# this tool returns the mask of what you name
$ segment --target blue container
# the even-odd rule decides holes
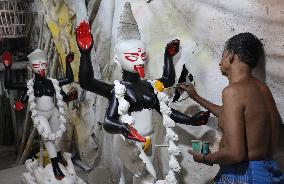
[[[209,154],[210,150],[209,149],[209,142],[205,141],[202,141],[202,154],[206,155]]]

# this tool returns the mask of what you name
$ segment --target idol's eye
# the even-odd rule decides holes
[[[47,67],[47,63],[43,63],[40,65]]]
[[[146,52],[145,52],[141,54],[141,58],[144,62],[146,59]]]
[[[139,54],[137,53],[124,53],[124,55],[125,59],[131,62],[133,62],[137,61]]]
[[[137,61],[138,58],[135,56],[125,56],[125,59],[131,62],[133,62]]]
[[[35,68],[39,68],[39,64],[32,64],[32,67]]]

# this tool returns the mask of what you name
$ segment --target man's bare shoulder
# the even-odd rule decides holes
[[[223,97],[237,97],[239,95],[239,91],[242,87],[241,85],[236,83],[231,83],[233,84],[230,84],[226,87],[223,89],[222,94]]]
[[[234,106],[240,108],[244,107],[245,105],[245,103],[243,99],[245,93],[244,91],[246,90],[243,84],[237,83],[234,83],[230,84],[226,87],[223,89],[222,94],[222,98],[223,106]]]

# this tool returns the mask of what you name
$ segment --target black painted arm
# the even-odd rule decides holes
[[[59,82],[59,86],[61,86],[72,83],[74,81],[74,77],[71,65],[71,62],[66,62],[66,77],[58,80]]]
[[[6,68],[5,70],[4,79],[4,86],[6,89],[13,90],[26,90],[26,91],[28,90],[27,87],[26,83],[17,82],[13,82],[12,77],[11,70],[10,68]]]
[[[197,113],[193,116],[192,117],[180,112],[181,111],[176,110],[172,108],[171,109],[172,112],[170,116],[176,123],[189,125],[196,126],[205,125],[207,122],[210,115],[210,113],[209,111],[203,112],[205,111],[201,111]],[[155,94],[156,98],[156,103],[154,107],[156,111],[160,114],[162,114],[160,110],[160,106],[159,101],[156,95]]]
[[[173,57],[168,55],[166,50],[165,49],[164,58],[163,74],[161,78],[157,79],[158,80],[162,82],[165,88],[173,86],[175,82],[175,70],[173,62]]]
[[[67,94],[61,89],[60,94],[62,95],[64,103],[65,102],[69,102],[69,99]]]
[[[90,51],[83,52],[81,51],[80,65],[79,70],[79,80],[80,86],[84,89],[105,97],[109,99],[110,97],[111,99],[111,90],[112,90],[114,86],[110,84],[104,82],[94,78],[94,74],[92,64],[91,62]]]
[[[164,59],[163,74],[161,78],[159,79],[158,80],[163,83],[163,85],[165,88],[173,86],[175,82],[175,70],[173,62],[173,58],[179,51],[180,41],[177,39],[175,39],[168,43],[166,46],[164,54]]]
[[[106,112],[105,120],[103,124],[104,129],[109,133],[114,134],[120,134],[120,133],[124,134],[124,133],[128,134],[129,131],[124,124],[119,121],[118,108],[118,104],[119,106],[118,100],[116,99],[114,90],[112,90],[111,95],[110,102]]]
[[[172,108],[171,107],[172,114],[171,112],[170,118],[176,122],[176,123],[190,125],[194,126],[198,126],[207,124],[208,119],[210,114],[209,111],[203,112],[205,111],[201,111],[197,113],[192,117],[182,113],[179,111]],[[155,109],[159,114],[161,114],[160,110],[160,106],[156,104]]]
[[[170,116],[175,122],[182,124],[191,125],[195,126],[194,122],[192,122],[192,117],[186,115],[172,108],[171,107],[172,112]]]
[[[186,115],[172,108],[171,109],[172,112],[170,116],[176,123],[191,125],[193,125],[192,122],[192,117]],[[160,111],[160,107],[159,102],[157,97],[156,99],[157,103],[155,105],[155,110],[161,115],[163,114]]]

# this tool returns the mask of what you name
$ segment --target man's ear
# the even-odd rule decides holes
[[[232,63],[233,63],[234,57],[235,57],[235,53],[232,51],[229,56],[229,62]]]

